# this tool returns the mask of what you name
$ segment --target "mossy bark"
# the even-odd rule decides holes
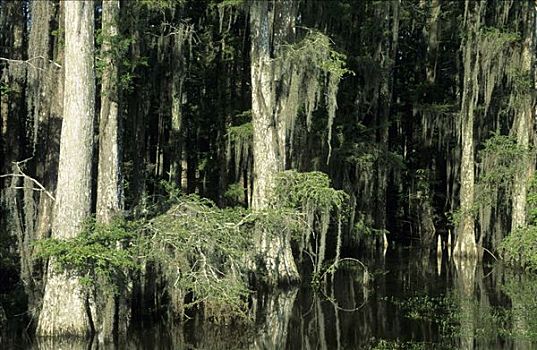
[[[460,222],[458,227],[454,255],[462,257],[478,257],[475,233],[474,206],[475,186],[475,162],[474,127],[475,111],[479,95],[478,79],[479,69],[479,54],[477,42],[481,23],[481,16],[486,4],[483,0],[475,3],[467,0],[465,4],[466,8],[465,15],[465,26],[467,35],[462,47],[464,69],[462,99],[460,116],[461,120],[461,141],[462,147],[460,181]]]
[[[251,39],[252,43],[251,56],[252,115],[253,135],[254,177],[252,200],[252,208],[257,211],[268,207],[274,195],[274,188],[277,174],[285,168],[285,138],[281,139],[286,132],[278,129],[279,123],[275,110],[278,102],[273,87],[273,65],[271,59],[271,39],[272,27],[271,18],[273,17],[275,4],[267,1],[256,1],[251,3],[250,13]],[[281,233],[275,237],[264,230],[259,230],[257,242],[258,254],[258,263],[257,272],[264,274],[269,284],[288,283],[298,280],[299,276],[290,245],[290,238],[288,233]],[[284,12],[283,15],[290,16]]]
[[[534,171],[535,161],[534,156],[529,156],[525,161],[522,172],[515,175],[514,186],[512,196],[512,212],[511,231],[526,225],[526,215],[527,187]],[[535,140],[534,133],[534,113],[535,99],[534,94],[529,93],[525,93],[516,100],[520,107],[520,111],[516,108],[512,131],[516,136],[518,145],[525,150],[529,150],[531,142]],[[535,30],[536,12],[532,5],[528,4],[524,7],[525,13],[525,26],[521,57],[521,70],[519,74],[526,78],[533,78],[533,69],[535,62]]]

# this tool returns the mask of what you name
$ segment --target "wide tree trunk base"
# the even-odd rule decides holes
[[[256,284],[266,287],[281,286],[286,286],[295,284],[300,281],[300,277],[292,252],[290,241],[290,237],[286,234],[277,235],[264,233],[260,239],[258,246],[258,253],[255,270],[256,278]]]
[[[73,276],[69,276],[65,273],[54,273],[49,266],[48,278],[43,303],[43,308],[40,314],[37,327],[37,335],[43,337],[78,337],[85,338],[90,336],[92,331],[93,327],[89,314],[89,304],[81,288],[80,282],[78,278]]]

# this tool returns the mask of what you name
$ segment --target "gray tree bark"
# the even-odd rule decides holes
[[[174,37],[172,47],[172,65],[171,110],[171,118],[170,145],[171,153],[170,176],[170,181],[180,187],[181,183],[183,169],[182,164],[183,159],[182,155],[183,151],[183,125],[182,114],[183,92],[183,86],[186,73],[185,70],[185,56],[184,52],[187,39],[190,35],[190,26],[182,25],[177,33]]]
[[[101,105],[99,123],[99,153],[97,199],[96,216],[98,222],[110,223],[122,207],[122,198],[120,164],[121,160],[119,128],[119,102],[118,79],[118,58],[114,54],[113,41],[119,36],[119,0],[104,0],[102,6],[102,28],[103,42],[102,46],[104,69],[102,74]]]
[[[512,214],[511,231],[526,225],[526,212],[527,190],[528,184],[533,174],[534,164],[535,160],[533,156],[525,160],[524,172],[515,175],[514,189],[512,196]],[[532,94],[527,94],[527,96],[522,96],[522,109],[516,113],[513,125],[513,131],[516,136],[518,145],[528,151],[530,144],[530,140],[534,140],[534,106],[535,100]],[[526,8],[526,21],[525,35],[522,50],[522,64],[523,68],[521,74],[524,76],[532,77],[532,71],[535,60],[535,19],[536,21],[535,5],[528,4]]]
[[[99,152],[97,188],[96,219],[98,223],[110,224],[119,213],[122,208],[122,190],[120,166],[121,162],[119,112],[118,62],[119,57],[114,53],[113,45],[119,34],[119,16],[120,4],[119,0],[103,0],[102,7],[102,30],[103,42],[101,51],[104,64],[104,69],[102,75],[101,98],[101,105],[99,123]],[[103,286],[106,282],[102,281],[95,292],[95,299],[96,303],[94,319],[98,342],[112,341],[116,305],[114,296]],[[119,323],[128,323],[128,315],[124,312]],[[119,306],[125,312],[124,302]],[[126,325],[120,328],[126,329]]]
[[[85,221],[90,214],[91,204],[91,170],[93,151],[93,128],[95,97],[94,58],[94,1],[67,1],[63,3],[65,10],[65,53],[64,102],[64,116],[61,135],[58,187],[55,206],[55,216],[53,220],[52,237],[60,239],[73,238],[79,234]],[[93,326],[89,311],[87,295],[83,290],[78,277],[60,271],[52,260],[48,267],[43,307],[37,324],[37,334],[41,336],[87,336],[92,330]]]
[[[271,20],[274,15],[274,8],[277,3],[270,3],[266,1],[252,1],[250,11],[250,20],[252,45],[251,52],[251,67],[252,109],[254,174],[252,199],[252,208],[257,211],[269,207],[274,191],[276,175],[285,168],[285,130],[279,130],[283,123],[278,117],[277,108],[278,103],[274,85],[273,72],[274,68],[271,59],[271,36],[273,24]],[[299,277],[291,249],[289,236],[287,232],[275,237],[268,232],[260,230],[257,244],[260,260],[258,270],[266,274],[269,283],[287,283],[297,280]]]
[[[465,25],[467,36],[462,48],[463,56],[464,71],[461,112],[461,139],[462,147],[461,166],[460,209],[461,217],[457,233],[454,255],[460,257],[478,257],[475,233],[474,205],[475,187],[475,169],[474,120],[474,116],[479,94],[478,78],[479,70],[479,54],[477,48],[477,37],[480,27],[482,13],[486,5],[485,1],[475,2],[466,0]]]

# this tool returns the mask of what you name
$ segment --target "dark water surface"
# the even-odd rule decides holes
[[[99,347],[96,342],[50,341],[33,341],[25,337],[1,336],[0,349],[294,349],[537,349],[537,275],[515,272],[498,264],[477,264],[453,261],[446,256],[441,260],[417,250],[400,248],[390,250],[384,255],[360,259],[368,268],[368,273],[356,262],[343,262],[344,268],[328,279],[326,285],[314,289],[307,287],[255,298],[252,314],[255,319],[255,327],[237,325],[221,326],[207,324],[195,319],[178,326],[162,325],[144,328],[130,333],[126,341],[120,344]]]

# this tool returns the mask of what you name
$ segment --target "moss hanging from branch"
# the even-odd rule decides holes
[[[231,160],[231,153],[234,156],[235,174],[238,177],[240,173],[240,169],[248,169],[248,160],[251,156],[253,139],[253,128],[251,122],[247,122],[238,126],[233,126],[228,129],[227,139],[228,141],[228,165]]]
[[[488,198],[492,191],[496,191],[502,188],[506,193],[510,194],[513,186],[516,174],[523,171],[528,157],[530,156],[530,150],[524,148],[517,144],[516,137],[497,134],[494,134],[483,143],[484,147],[479,153],[481,161],[481,171],[478,182],[480,189],[477,195],[478,198]]]
[[[313,257],[314,263],[315,273],[319,274],[323,266],[326,252],[326,242],[332,213],[336,214],[338,227],[337,238],[336,257],[339,257],[339,251],[341,239],[341,221],[348,198],[347,194],[340,190],[336,190],[330,187],[330,179],[326,174],[319,172],[313,172],[301,173],[292,170],[283,172],[278,176],[276,194],[274,199],[278,206],[293,208],[297,210],[304,215],[307,223],[306,229],[299,238],[300,250]],[[314,236],[316,240],[316,246],[311,248],[311,239]]]
[[[460,130],[456,123],[456,107],[452,104],[431,104],[415,105],[413,113],[421,115],[421,124],[422,130],[421,137],[426,146],[431,146],[436,140],[436,145],[439,150],[443,147],[448,149],[451,138],[458,138]]]
[[[481,29],[478,38],[478,51],[480,63],[479,66],[481,71],[484,106],[484,114],[486,114],[490,106],[494,89],[501,81],[505,73],[505,67],[508,67],[507,60],[511,60],[507,49],[510,44],[520,40],[519,34],[515,33],[502,31],[494,27],[485,27]]]
[[[328,162],[331,154],[331,147],[332,127],[337,107],[337,95],[339,83],[344,74],[349,72],[345,67],[345,56],[333,49],[333,45],[328,36],[316,31],[310,31],[302,40],[295,44],[282,46],[280,56],[274,60],[275,66],[275,81],[280,82],[280,86],[275,86],[276,91],[283,91],[279,98],[281,120],[287,136],[292,137],[299,111],[302,109],[306,117],[306,124],[308,131],[311,129],[313,112],[318,109],[322,94],[325,93],[325,106],[327,114],[327,128]]]
[[[480,164],[479,169],[479,173],[476,186],[476,204],[479,208],[481,229],[483,233],[490,232],[493,228],[492,212],[499,210],[503,212],[510,210],[508,204],[513,192],[517,175],[523,172],[526,166],[528,160],[531,155],[531,150],[521,146],[517,142],[516,137],[497,134],[495,133],[483,143],[484,148],[479,153]]]

